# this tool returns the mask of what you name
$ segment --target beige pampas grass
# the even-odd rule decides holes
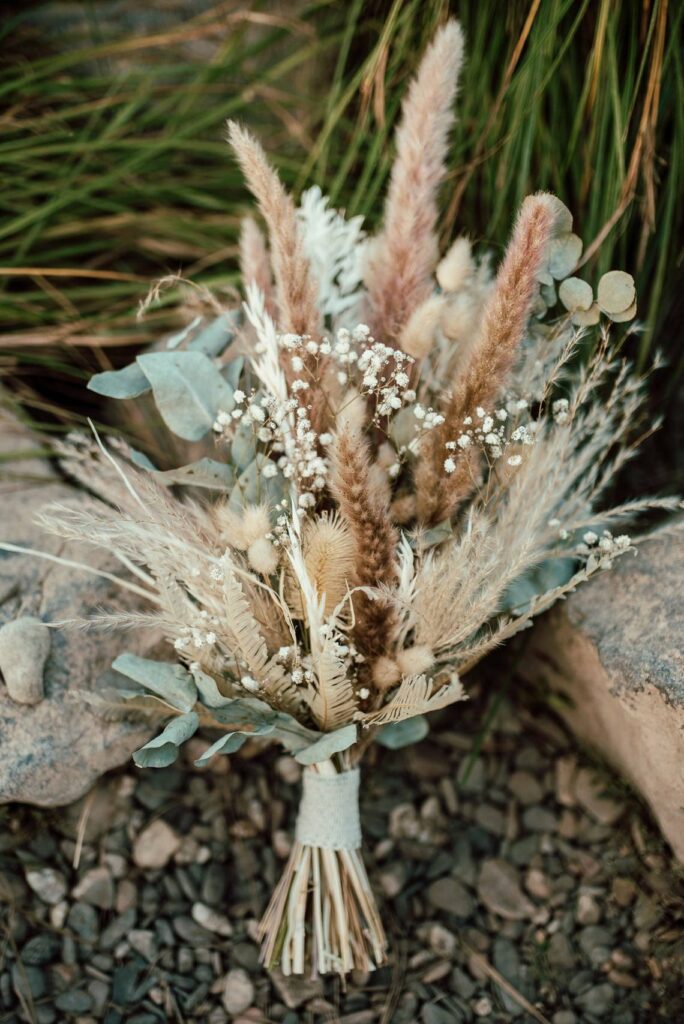
[[[259,142],[247,131],[235,122],[229,121],[228,126],[228,139],[236,154],[248,184],[257,201],[268,226],[276,285],[276,295],[281,328],[296,334],[316,336],[320,333],[321,321],[317,303],[317,287],[304,252],[298,229],[296,211],[277,174],[271,167]]]
[[[538,278],[547,257],[557,212],[557,200],[549,194],[541,193],[524,199],[507,251],[485,309],[481,331],[469,354],[468,362],[455,384],[445,410],[445,421],[426,438],[416,470],[416,486],[419,517],[423,523],[436,523],[448,517],[459,503],[475,486],[477,479],[476,457],[472,451],[457,452],[457,469],[447,477],[443,468],[447,442],[456,440],[462,432],[465,417],[474,415],[477,406],[489,410],[500,394],[516,359],[538,289]]]
[[[262,232],[252,217],[247,216],[242,219],[239,243],[240,257],[240,269],[241,279],[245,288],[253,284],[262,292],[266,311],[272,316],[276,315],[271,265],[265,238]]]
[[[415,309],[430,296],[432,288],[432,277],[438,257],[437,220],[437,194],[446,172],[445,164],[449,132],[453,122],[453,108],[463,56],[463,36],[458,22],[450,20],[438,32],[427,50],[403,104],[401,121],[396,136],[397,151],[386,202],[383,229],[371,248],[365,274],[370,324],[374,336],[386,343],[398,343],[400,332]]]
[[[387,506],[378,497],[372,481],[371,466],[367,442],[358,434],[346,431],[336,436],[332,453],[331,490],[354,541],[354,586],[359,587],[379,587],[392,584],[396,578],[395,553],[397,537],[391,522]],[[354,595],[355,622],[353,636],[358,648],[366,657],[375,658],[385,653],[390,639],[394,615],[391,605],[379,596],[374,598],[362,592]]]

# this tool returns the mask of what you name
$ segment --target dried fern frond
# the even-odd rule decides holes
[[[357,713],[356,718],[366,726],[376,726],[403,721],[408,718],[438,710],[465,698],[464,690],[458,678],[453,678],[449,683],[435,688],[434,681],[423,675],[403,678],[399,686],[386,705],[378,711],[367,713]]]
[[[285,674],[282,666],[269,657],[267,645],[244,592],[243,586],[229,560],[225,556],[222,560],[223,577],[222,586],[224,601],[223,615],[225,628],[231,636],[231,649],[237,653],[246,665],[249,675],[263,686],[264,692],[277,701],[281,699],[282,693],[286,686]]]
[[[331,630],[324,643],[316,666],[317,684],[310,698],[310,704],[315,720],[320,728],[327,731],[340,727],[353,719],[357,704],[353,686],[345,663],[338,653],[338,642]]]

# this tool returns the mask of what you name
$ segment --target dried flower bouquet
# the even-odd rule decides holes
[[[128,400],[150,391],[164,423],[185,442],[212,442],[200,459],[177,469],[161,470],[123,442],[77,439],[61,451],[67,469],[100,497],[87,507],[48,507],[41,518],[48,531],[105,548],[120,565],[119,583],[132,602],[94,619],[102,625],[160,629],[172,648],[172,660],[156,662],[123,652],[114,667],[137,685],[115,696],[132,710],[166,719],[163,731],[134,755],[138,766],[168,766],[183,742],[204,726],[220,734],[197,763],[235,751],[251,737],[275,738],[305,767],[302,804],[292,853],[260,927],[263,961],[291,973],[372,969],[385,960],[387,943],[359,850],[359,762],[371,740],[396,748],[425,736],[427,714],[464,698],[461,677],[472,665],[581,583],[635,547],[621,525],[650,507],[674,508],[674,499],[637,500],[605,511],[601,496],[634,450],[629,438],[641,419],[641,384],[613,353],[607,323],[629,321],[636,313],[634,285],[628,274],[611,271],[593,288],[572,274],[583,248],[564,204],[544,192],[525,199],[496,274],[462,237],[439,259],[437,191],[442,181],[463,45],[459,25],[449,20],[432,41],[405,99],[382,229],[374,238],[365,237],[360,218],[345,220],[314,187],[294,206],[255,138],[235,123],[228,135],[268,230],[268,242],[253,219],[245,220],[241,243],[244,310],[222,310],[211,322],[200,321],[122,370],[98,374],[89,386],[102,395]],[[584,332],[594,325],[601,334],[588,361],[575,358]]]

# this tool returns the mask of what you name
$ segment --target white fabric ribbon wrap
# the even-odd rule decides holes
[[[296,839],[304,845],[335,850],[355,850],[361,846],[361,832],[358,797],[360,773],[358,768],[329,776],[321,774],[308,766],[303,773],[303,789],[296,826]]]

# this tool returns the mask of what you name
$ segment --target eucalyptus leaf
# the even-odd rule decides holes
[[[234,702],[234,698],[227,697],[220,693],[216,681],[210,676],[199,669],[193,670],[193,678],[197,688],[201,702],[209,709],[224,707]]]
[[[621,323],[631,321],[636,315],[637,309],[637,305],[636,301],[624,311],[619,313],[612,313],[608,314],[611,320],[615,323]]]
[[[571,274],[579,261],[582,251],[582,241],[576,234],[567,233],[552,239],[549,245],[549,259],[548,268],[550,273],[556,280],[560,280]]]
[[[235,319],[228,314],[224,314],[214,320],[196,334],[186,346],[186,351],[197,351],[211,357],[215,357],[221,355],[231,343],[234,337]]]
[[[241,726],[254,735],[264,735],[274,730],[277,717],[277,713],[268,705],[258,699],[248,698],[237,698],[218,708],[215,704],[211,709],[212,717],[218,722],[224,725],[235,726],[235,731],[240,731]]]
[[[597,303],[593,303],[588,310],[578,310],[573,313],[572,321],[575,326],[584,327],[594,326],[600,322],[600,310]]]
[[[198,315],[188,324],[181,330],[167,338],[165,344],[167,349],[175,349],[192,334],[195,329],[202,323],[202,316]]]
[[[309,729],[300,723],[292,716],[284,712],[278,712],[273,734],[273,738],[281,742],[285,749],[292,753],[296,753],[320,740],[324,734],[316,730]]]
[[[175,706],[166,701],[162,697],[139,690],[117,689],[116,693],[120,700],[124,702],[124,706],[129,705],[135,705],[135,710],[144,710],[152,714],[159,715],[172,713],[178,710]]]
[[[549,285],[542,284],[540,288],[540,294],[543,301],[548,308],[549,308],[555,305],[557,301],[557,295],[555,287],[553,284]]]
[[[238,356],[233,358],[228,362],[223,370],[223,375],[234,390],[238,388],[239,381],[244,369],[245,364],[245,360],[244,356]]]
[[[597,290],[597,300],[600,307],[609,315],[624,313],[635,302],[636,292],[634,280],[630,274],[620,271],[610,271],[602,276],[599,282]]]
[[[112,664],[113,669],[159,696],[174,708],[183,712],[190,712],[197,700],[197,689],[191,675],[180,664],[157,661],[143,658],[129,652],[125,652],[117,657]]]
[[[156,479],[165,484],[180,484],[208,489],[224,491],[231,491],[235,483],[235,476],[232,466],[207,457],[175,469],[164,471],[155,470],[154,475]]]
[[[348,749],[357,739],[357,725],[349,724],[331,732],[323,734],[319,740],[295,753],[295,760],[304,765],[309,765],[327,760],[333,755]]]
[[[221,737],[202,754],[193,764],[197,767],[204,767],[211,759],[215,754],[223,754],[227,755],[236,751],[242,747],[249,737],[242,733],[229,733]]]
[[[129,448],[131,461],[137,466],[149,472],[158,472],[157,468],[149,458],[147,455],[135,449]]]
[[[155,403],[165,423],[177,436],[189,441],[198,441],[210,431],[220,410],[229,412],[234,408],[233,390],[207,355],[201,352],[191,351],[146,353],[137,357],[138,364],[151,384]]]
[[[235,465],[239,471],[243,471],[253,462],[256,456],[256,441],[255,428],[249,417],[243,419],[235,432],[231,445],[231,463]]]
[[[88,389],[98,394],[108,397],[122,400],[136,398],[150,391],[150,382],[137,363],[133,363],[118,370],[106,371],[94,375],[87,384]]]
[[[571,558],[556,558],[548,560],[532,570],[524,574],[512,583],[505,592],[500,610],[506,612],[517,615],[526,613],[533,599],[567,583],[572,577],[576,569],[576,561]]]
[[[177,758],[180,746],[195,733],[199,725],[199,718],[196,713],[191,712],[171,720],[160,735],[151,740],[141,748],[135,751],[132,756],[135,764],[139,767],[165,767],[173,763]]]
[[[265,502],[273,506],[277,505],[285,496],[285,484],[281,473],[267,479],[263,474],[263,467],[271,461],[261,453],[257,453],[256,457],[238,478],[231,494],[230,501],[230,506],[236,510],[242,509],[245,505],[260,502]]]
[[[400,749],[420,741],[429,733],[429,726],[426,718],[421,714],[396,722],[390,722],[382,727],[376,737],[376,741],[385,747],[393,750]]]
[[[591,286],[586,282],[576,277],[570,277],[562,282],[559,289],[559,298],[564,307],[569,311],[574,312],[578,310],[585,311],[590,310],[593,300],[593,292]]]

